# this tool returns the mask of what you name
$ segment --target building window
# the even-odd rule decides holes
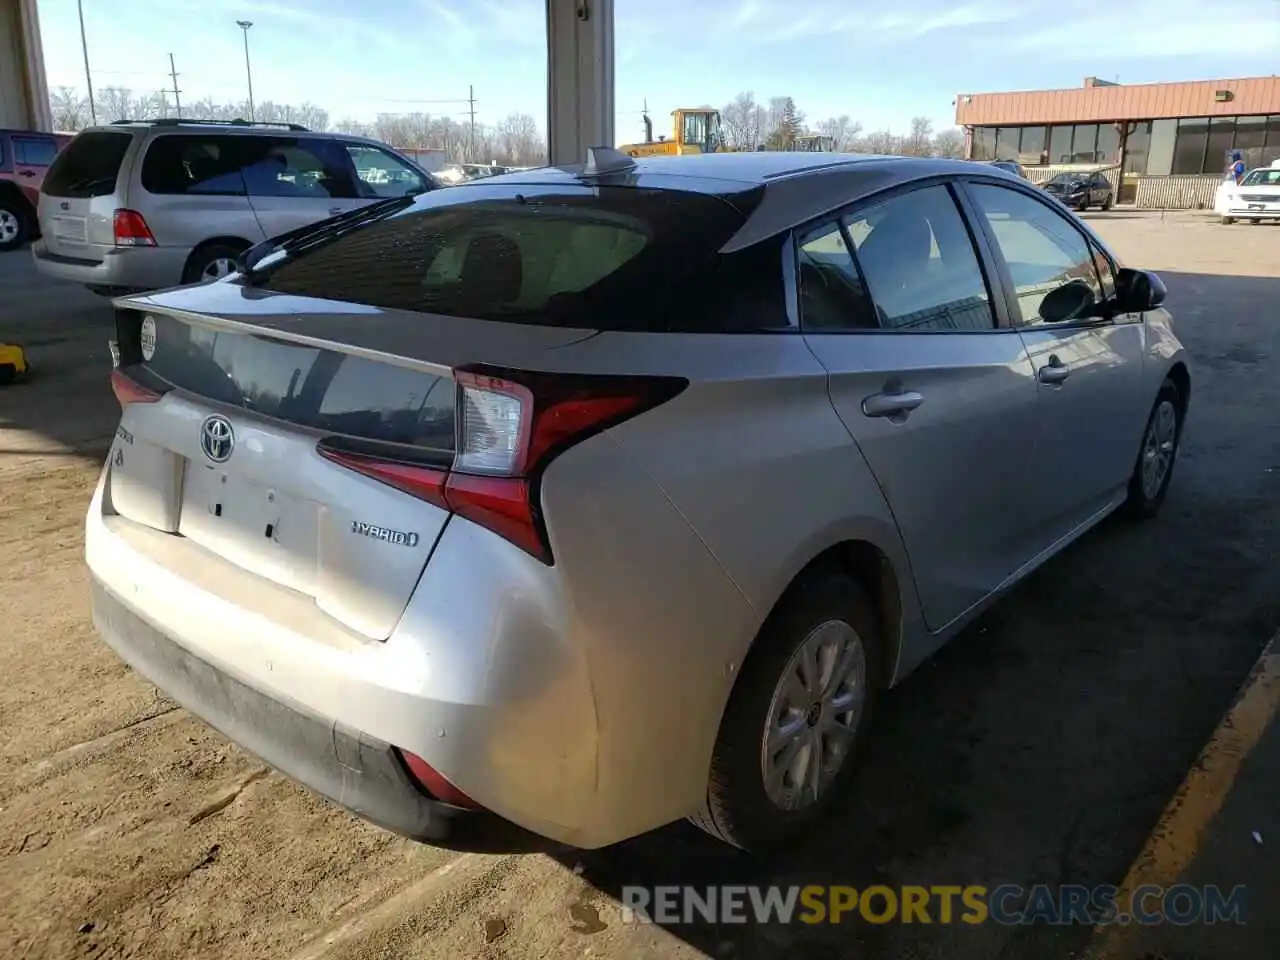
[[[1119,158],[1120,132],[1114,123],[1099,124],[1098,129],[1096,151],[1096,162],[1109,165],[1117,163]]]
[[[1151,138],[1151,131],[1152,125],[1150,121],[1134,123],[1126,143],[1124,170],[1125,175],[1141,175],[1147,173],[1148,155]]]
[[[1096,156],[1098,129],[1097,124],[1075,125],[1072,148],[1072,163],[1092,163],[1096,161]]]
[[[1050,129],[1049,163],[1071,163],[1071,154],[1072,126],[1055,126]]]
[[[1209,124],[1207,153],[1205,163],[1205,173],[1212,173],[1225,170],[1230,164],[1229,158],[1233,148],[1236,128],[1236,117],[1231,117],[1211,119]]]
[[[1147,174],[1152,175],[1167,175],[1172,172],[1174,153],[1177,135],[1178,121],[1170,119],[1161,119],[1152,122]]]
[[[1016,127],[997,128],[995,144],[995,159],[1006,160],[1016,160],[1019,152],[1019,143],[1021,128]]]
[[[996,136],[996,129],[989,127],[974,127],[972,133],[972,139],[971,160],[995,160]]]
[[[1025,163],[1045,163],[1046,133],[1046,128],[1042,126],[1023,127],[1020,146],[1020,159]]]
[[[1266,143],[1267,117],[1263,116],[1237,118],[1234,146],[1242,153],[1242,158],[1248,170],[1265,165],[1263,159]]]
[[[1273,115],[1268,118],[1266,144],[1258,166],[1266,166],[1280,159],[1280,115]]]
[[[1176,175],[1187,174],[1200,174],[1204,172],[1205,158],[1208,139],[1209,122],[1207,118],[1179,120],[1171,173]]]

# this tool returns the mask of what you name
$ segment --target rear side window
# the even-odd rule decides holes
[[[13,137],[13,145],[16,163],[23,165],[47,167],[53,162],[57,152],[55,142],[50,138],[28,137]]]
[[[109,195],[115,191],[118,174],[133,137],[130,133],[94,130],[79,134],[57,155],[43,182],[42,192],[49,196],[77,199],[82,199]]]
[[[246,150],[243,173],[249,196],[312,199],[354,199],[363,195],[357,188],[355,170],[342,145],[330,140],[295,138],[242,137]]]
[[[149,145],[142,165],[141,182],[144,189],[153,194],[168,195],[244,195],[245,189],[241,174],[243,154],[239,141],[246,139],[232,136],[167,135],[155,138]]]
[[[445,191],[431,191],[401,215],[353,232],[274,268],[262,285],[271,290],[419,312],[553,326],[651,331],[703,331],[785,326],[780,245],[767,243],[727,256],[717,252],[745,221],[741,210],[714,196],[674,191],[615,187],[589,188],[507,185],[471,185]],[[750,207],[758,202],[758,194],[747,194]]]

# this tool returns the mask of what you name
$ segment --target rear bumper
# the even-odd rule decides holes
[[[1269,209],[1262,210],[1248,209],[1247,205],[1243,206],[1237,206],[1226,207],[1225,215],[1239,219],[1280,219],[1280,206],[1273,206]]]
[[[159,289],[181,284],[183,270],[191,251],[181,247],[116,247],[104,249],[101,260],[56,255],[49,251],[44,241],[38,241],[32,245],[32,254],[37,270],[43,275],[93,286],[143,290]]]
[[[90,586],[94,627],[122,659],[193,714],[291,778],[379,826],[417,840],[445,840],[454,821],[472,813],[431,799],[414,786],[390,745],[303,708],[263,694],[188,651],[131,611],[124,602],[98,581]]]

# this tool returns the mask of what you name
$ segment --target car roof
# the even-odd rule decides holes
[[[722,250],[731,252],[807,222],[879,191],[933,176],[984,176],[1025,185],[1024,181],[1004,169],[961,160],[852,154],[757,151],[746,152],[634,158],[634,165],[624,170],[584,177],[584,164],[544,167],[485,179],[487,185],[522,183],[544,185],[589,183],[707,193],[731,200],[734,194],[761,191],[763,195],[743,228]]]
[[[211,133],[238,136],[305,136],[315,138],[335,139],[383,145],[371,138],[332,131],[314,131],[298,124],[276,124],[227,121],[171,120],[123,120],[86,128],[79,132],[126,132],[187,135],[207,135]]]

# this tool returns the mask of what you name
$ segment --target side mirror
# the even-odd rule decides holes
[[[1050,291],[1042,300],[1039,309],[1041,319],[1048,323],[1058,323],[1087,318],[1095,315],[1096,298],[1093,290],[1082,280],[1073,280]]]
[[[1121,313],[1138,313],[1157,308],[1165,301],[1167,290],[1163,282],[1156,274],[1149,271],[1126,268],[1120,268],[1117,279],[1117,305]]]

